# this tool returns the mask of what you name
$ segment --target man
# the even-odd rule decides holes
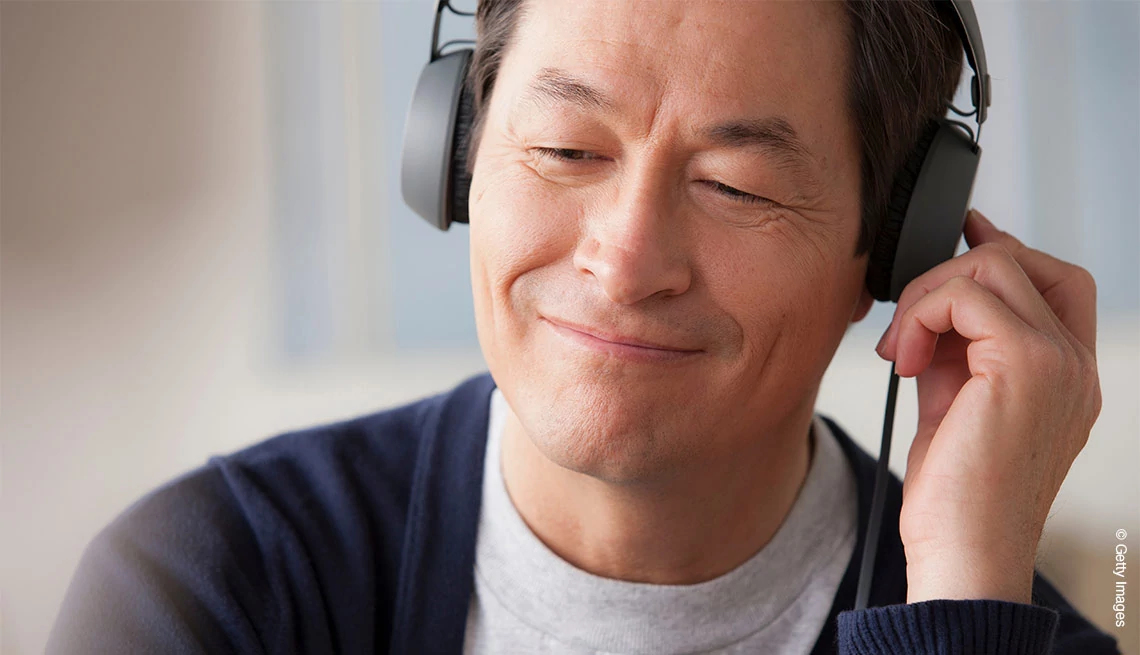
[[[869,610],[851,610],[874,464],[836,425],[812,414],[820,380],[848,325],[863,318],[873,301],[863,285],[869,244],[893,179],[925,123],[943,113],[961,68],[961,46],[929,4],[873,3],[533,1],[484,0],[478,14],[480,44],[472,71],[477,113],[470,194],[471,268],[479,340],[491,371],[445,394],[384,413],[281,437],[212,463],[145,498],[100,535],[86,553],[53,636],[51,650],[190,652],[743,653],[1114,653],[1116,643],[1081,617],[1034,569],[1036,546],[1051,502],[1099,413],[1093,283],[1086,272],[1022,245],[973,212],[966,227],[970,251],[909,284],[878,352],[919,383],[920,420],[903,487],[893,480]]]

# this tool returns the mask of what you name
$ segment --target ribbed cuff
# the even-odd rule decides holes
[[[929,655],[1042,655],[1050,653],[1059,617],[1058,611],[1046,607],[998,600],[944,600],[940,599],[841,612],[838,616],[838,642],[840,655],[884,655],[888,654]]]

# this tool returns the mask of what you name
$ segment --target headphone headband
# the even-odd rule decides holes
[[[986,118],[991,100],[990,81],[980,29],[975,11],[971,0],[948,0],[955,22],[954,26],[962,42],[968,64],[974,72],[971,82],[971,99],[976,111],[976,118],[979,128]],[[442,56],[442,49],[448,45],[455,42],[474,43],[468,40],[454,41],[439,45],[439,36],[442,14],[445,9],[461,16],[474,16],[476,13],[458,10],[451,6],[450,0],[435,0],[434,15],[429,62],[434,62]]]
[[[456,43],[466,43],[474,45],[475,41],[464,39],[449,41],[443,44],[439,44],[439,35],[442,16],[444,9],[448,10],[457,15],[462,16],[473,17],[476,12],[468,12],[456,9],[452,7],[449,0],[435,0],[433,27],[431,41],[431,49],[429,59],[429,64],[439,59],[442,55],[442,50],[449,45]]]
[[[967,61],[974,73],[971,83],[971,98],[976,111],[976,118],[979,128],[986,118],[991,100],[990,80],[981,33],[974,7],[970,0],[950,0],[953,15],[957,20],[955,26],[961,38]]]

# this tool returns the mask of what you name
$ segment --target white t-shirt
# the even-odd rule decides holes
[[[603,578],[574,567],[547,548],[528,528],[509,498],[500,469],[501,440],[508,408],[499,388],[494,390],[491,401],[482,501],[476,546],[475,585],[468,613],[464,651],[466,655],[548,654],[569,655],[608,653],[663,655],[689,653],[809,653],[818,638],[854,549],[857,523],[856,484],[849,462],[825,423],[817,415],[812,423],[813,453],[807,476],[785,521],[764,548],[732,571],[714,579],[693,585],[656,585]]]

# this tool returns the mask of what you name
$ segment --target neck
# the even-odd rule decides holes
[[[774,536],[793,505],[806,476],[812,458],[810,432],[812,402],[778,429],[739,442],[750,444],[746,453],[734,453],[730,461],[705,463],[661,481],[619,486],[560,466],[546,457],[526,434],[513,411],[508,413],[502,445],[502,469],[509,497],[532,532],[557,555],[578,568],[605,578],[657,584],[695,584],[725,574],[759,552]]]

